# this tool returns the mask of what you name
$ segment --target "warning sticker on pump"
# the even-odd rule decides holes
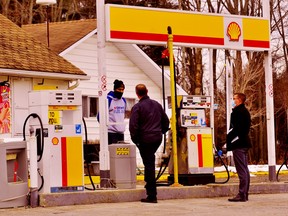
[[[49,125],[56,125],[60,124],[60,116],[59,111],[48,111],[48,121]]]
[[[81,124],[76,124],[75,127],[75,133],[77,134],[81,134]]]
[[[54,127],[54,131],[57,132],[61,132],[63,129],[63,125],[55,125]]]
[[[117,148],[116,149],[116,155],[129,155],[130,153],[130,149],[127,147],[119,147]]]

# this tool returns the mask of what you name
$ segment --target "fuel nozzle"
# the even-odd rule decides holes
[[[33,127],[31,125],[29,129],[30,136],[33,136],[35,131]]]

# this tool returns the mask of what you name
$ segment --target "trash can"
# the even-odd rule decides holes
[[[0,208],[5,208],[23,206],[27,206],[27,195],[29,191],[28,184],[28,178],[27,155],[26,141],[19,141],[14,142],[0,142],[0,168],[1,172],[0,179],[0,186],[1,190],[0,197]]]
[[[109,145],[110,163],[110,179],[111,179],[113,183],[115,183],[117,188],[122,189],[135,189],[136,187],[136,146],[133,144],[120,144],[116,143],[118,144],[113,144]]]

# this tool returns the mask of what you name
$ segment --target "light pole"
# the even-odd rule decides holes
[[[49,18],[50,12],[50,5],[56,4],[58,2],[55,0],[36,0],[36,4],[37,4],[41,5],[46,6],[46,15],[47,31],[47,45],[49,48],[50,43],[49,45],[49,26],[50,16]]]

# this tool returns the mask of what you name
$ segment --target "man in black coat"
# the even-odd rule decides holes
[[[236,93],[233,98],[235,105],[233,109],[231,114],[230,125],[230,129],[227,135],[227,151],[232,151],[236,170],[237,172],[240,183],[239,184],[239,191],[237,195],[233,198],[228,199],[228,201],[235,202],[243,202],[248,201],[248,194],[250,182],[250,175],[248,167],[248,151],[250,147],[251,149],[251,144],[249,136],[249,132],[251,124],[251,117],[249,112],[244,104],[246,99],[245,94],[241,93]]]
[[[147,198],[141,199],[141,202],[157,203],[157,195],[155,173],[155,154],[162,141],[163,134],[167,132],[169,128],[169,120],[161,105],[157,101],[150,99],[148,95],[147,96],[148,90],[144,84],[138,84],[135,89],[136,90],[136,94],[139,98],[139,102],[133,106],[129,123],[129,127],[131,138],[138,148],[145,168],[144,175],[144,179],[146,183],[145,187],[146,189]]]

